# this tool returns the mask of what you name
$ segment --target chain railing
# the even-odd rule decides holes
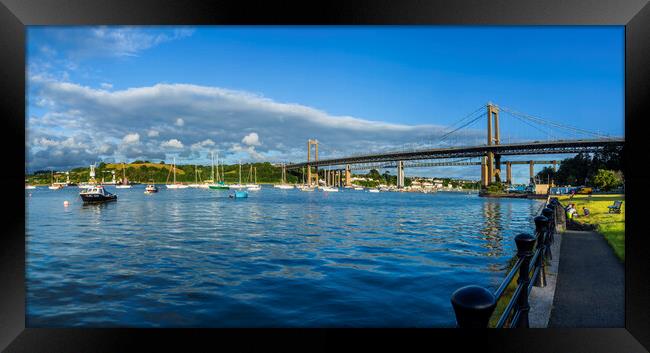
[[[535,226],[534,235],[523,233],[517,234],[514,238],[517,248],[517,260],[506,276],[499,287],[493,292],[481,286],[471,285],[460,288],[452,294],[451,301],[456,317],[458,327],[465,328],[487,328],[499,300],[503,299],[509,285],[517,276],[517,286],[495,325],[498,328],[529,327],[529,320],[528,315],[530,308],[528,298],[533,286],[540,287],[546,287],[546,262],[552,258],[551,247],[556,231],[560,230],[558,223],[562,222],[564,213],[558,199],[548,196],[545,205],[534,219]]]

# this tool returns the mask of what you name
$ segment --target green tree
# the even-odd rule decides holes
[[[603,190],[608,191],[621,185],[622,181],[621,174],[611,170],[602,169],[598,169],[596,173],[593,178],[593,185]]]
[[[541,171],[536,174],[536,179],[540,180],[541,182],[542,183],[546,183],[548,181],[555,180],[556,178],[556,172],[552,167],[546,166]]]
[[[367,175],[365,176],[374,180],[381,180],[382,178],[381,174],[375,169],[371,169]]]

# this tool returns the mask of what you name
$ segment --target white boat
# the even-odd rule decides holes
[[[323,187],[322,190],[324,192],[338,192],[339,190],[338,188],[332,187]]]
[[[273,186],[276,188],[283,189],[294,189],[294,186],[289,184],[278,184]]]
[[[173,164],[173,184],[166,184],[166,188],[171,189],[184,189],[189,187],[189,186],[184,184],[178,183],[176,181],[176,174],[175,159],[174,157]],[[169,174],[168,177],[169,179]]]
[[[261,190],[261,186],[259,185],[250,185],[252,186],[247,186],[247,190],[252,191],[257,191]]]
[[[374,193],[378,193],[381,191],[378,189],[369,189],[368,192]]]
[[[36,189],[36,186],[30,185],[25,185],[25,189]]]
[[[155,193],[158,192],[158,188],[154,185],[152,184],[150,184],[146,186],[145,191],[144,193],[147,194]]]
[[[166,188],[171,189],[182,189],[189,188],[189,186],[184,184],[168,184],[167,183]]]
[[[361,191],[365,190],[364,189],[363,187],[354,187],[354,190]]]
[[[315,188],[308,186],[304,186],[299,188],[301,191],[308,192],[312,192],[316,189]]]

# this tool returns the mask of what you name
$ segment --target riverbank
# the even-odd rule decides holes
[[[508,193],[479,193],[480,198],[481,197],[500,198],[511,198],[534,199],[546,199],[548,195],[544,194],[530,194]]]
[[[574,203],[578,212],[578,216],[574,217],[574,221],[585,228],[593,227],[595,231],[601,234],[612,248],[620,261],[625,261],[625,194],[597,194],[595,195],[574,195],[572,199],[570,196],[560,196],[559,199],[565,206],[570,203]],[[613,205],[615,201],[623,201],[620,214],[614,213],[608,213],[608,206]],[[590,210],[590,216],[584,216],[583,206]]]

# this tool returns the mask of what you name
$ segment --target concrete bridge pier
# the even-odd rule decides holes
[[[532,183],[534,183],[534,162],[532,159],[529,163],[529,167],[530,181]]]
[[[500,182],[501,180],[501,157],[500,155],[496,155],[494,156],[495,160],[495,164],[494,175],[495,181]]]
[[[349,187],[352,185],[351,180],[351,171],[350,166],[351,165],[347,164],[345,170],[345,186]]]
[[[404,171],[404,162],[402,161],[398,161],[397,164],[397,187],[399,188],[403,188],[405,183],[404,182],[405,178]]]
[[[481,158],[481,184],[484,189],[488,186],[488,173],[487,156],[486,158],[485,156]]]
[[[509,160],[507,163],[506,161],[506,181],[508,185],[511,185],[512,183],[512,164]]]

